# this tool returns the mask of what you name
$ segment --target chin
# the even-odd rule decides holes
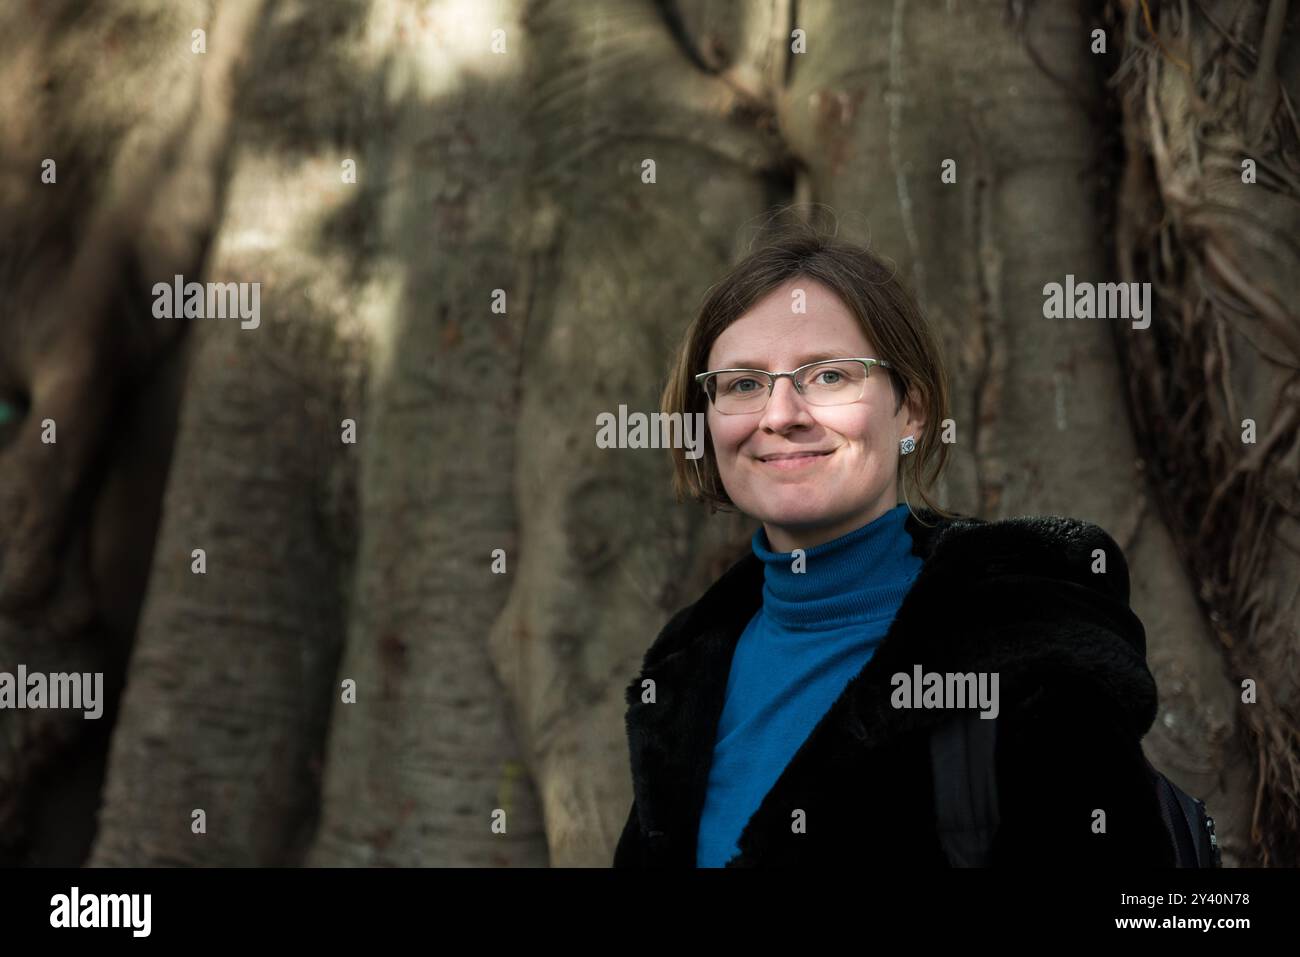
[[[751,514],[762,517],[763,521],[779,526],[800,527],[804,528],[839,525],[853,517],[864,514],[869,504],[865,502],[842,503],[827,501],[823,499],[812,499],[806,494],[801,497],[797,494],[767,499],[761,503],[760,511]]]
[[[826,509],[806,502],[776,504],[770,503],[755,513],[762,521],[779,527],[800,528],[809,528],[832,524],[836,521],[837,514]]]

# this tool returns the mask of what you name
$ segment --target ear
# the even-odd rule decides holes
[[[910,389],[897,415],[899,426],[898,438],[901,439],[909,435],[914,436],[919,443],[921,433],[926,424],[923,407],[918,394],[915,389]]]

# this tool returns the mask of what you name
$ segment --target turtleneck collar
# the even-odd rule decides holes
[[[859,622],[892,619],[920,569],[923,560],[912,554],[913,541],[904,524],[909,512],[906,505],[898,505],[876,519],[836,539],[804,550],[803,571],[795,571],[793,552],[772,552],[765,529],[760,525],[751,539],[752,550],[764,566],[763,615],[782,627],[794,630],[815,630]]]

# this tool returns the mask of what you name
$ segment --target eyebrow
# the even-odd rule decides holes
[[[820,351],[812,353],[805,353],[796,363],[796,368],[812,362],[850,357],[850,353],[843,351]],[[762,370],[764,366],[753,360],[738,360],[727,364],[723,364],[717,367],[722,369],[735,368],[742,368]]]

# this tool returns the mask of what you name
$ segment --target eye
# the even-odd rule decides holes
[[[842,377],[839,371],[832,369],[827,369],[819,372],[814,379],[824,385],[837,385]],[[826,375],[831,378],[825,380]]]
[[[726,385],[725,390],[727,393],[738,394],[745,394],[753,391],[760,386],[757,380],[751,377],[742,377],[731,381]],[[747,385],[753,388],[746,387]]]

